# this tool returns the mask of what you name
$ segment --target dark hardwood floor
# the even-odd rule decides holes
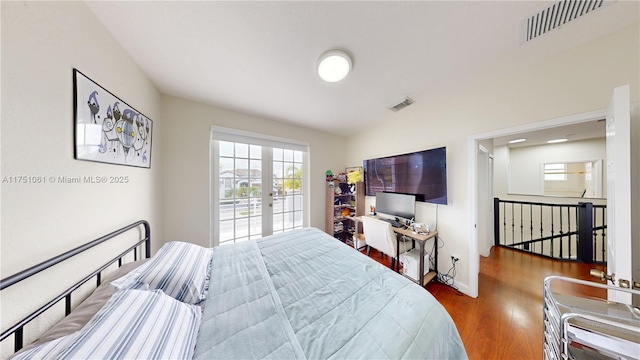
[[[605,266],[568,262],[561,262],[500,247],[493,247],[489,257],[480,259],[479,290],[478,298],[474,299],[446,285],[433,281],[427,285],[426,289],[443,304],[455,322],[470,359],[542,359],[543,343],[543,281],[546,276],[558,275],[594,281],[589,275],[589,270],[593,268],[605,270]],[[606,291],[576,287],[571,289],[571,293],[600,298],[606,298]],[[390,266],[390,258],[371,249],[371,258],[387,266]]]

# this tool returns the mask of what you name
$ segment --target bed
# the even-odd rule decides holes
[[[467,356],[455,325],[446,310],[423,288],[315,228],[306,228],[241,243],[209,249],[177,241],[168,242],[150,259],[124,265],[102,283],[90,297],[37,341],[21,349],[14,359],[47,358],[182,358],[205,359],[351,359],[463,359]],[[15,330],[15,326],[2,333],[2,340]],[[76,312],[81,312],[82,319],[77,319]]]

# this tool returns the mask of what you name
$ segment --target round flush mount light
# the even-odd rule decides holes
[[[319,57],[317,67],[317,73],[321,79],[327,82],[337,82],[345,78],[351,70],[352,66],[352,62],[350,56],[345,52],[341,50],[329,50]]]

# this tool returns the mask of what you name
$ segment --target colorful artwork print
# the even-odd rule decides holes
[[[86,160],[116,164],[150,168],[153,124],[151,120],[87,77],[75,68],[73,75],[74,83],[75,137],[75,159]]]

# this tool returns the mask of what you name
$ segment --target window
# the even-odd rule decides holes
[[[544,181],[567,181],[567,172],[566,163],[549,163],[544,165]]]

